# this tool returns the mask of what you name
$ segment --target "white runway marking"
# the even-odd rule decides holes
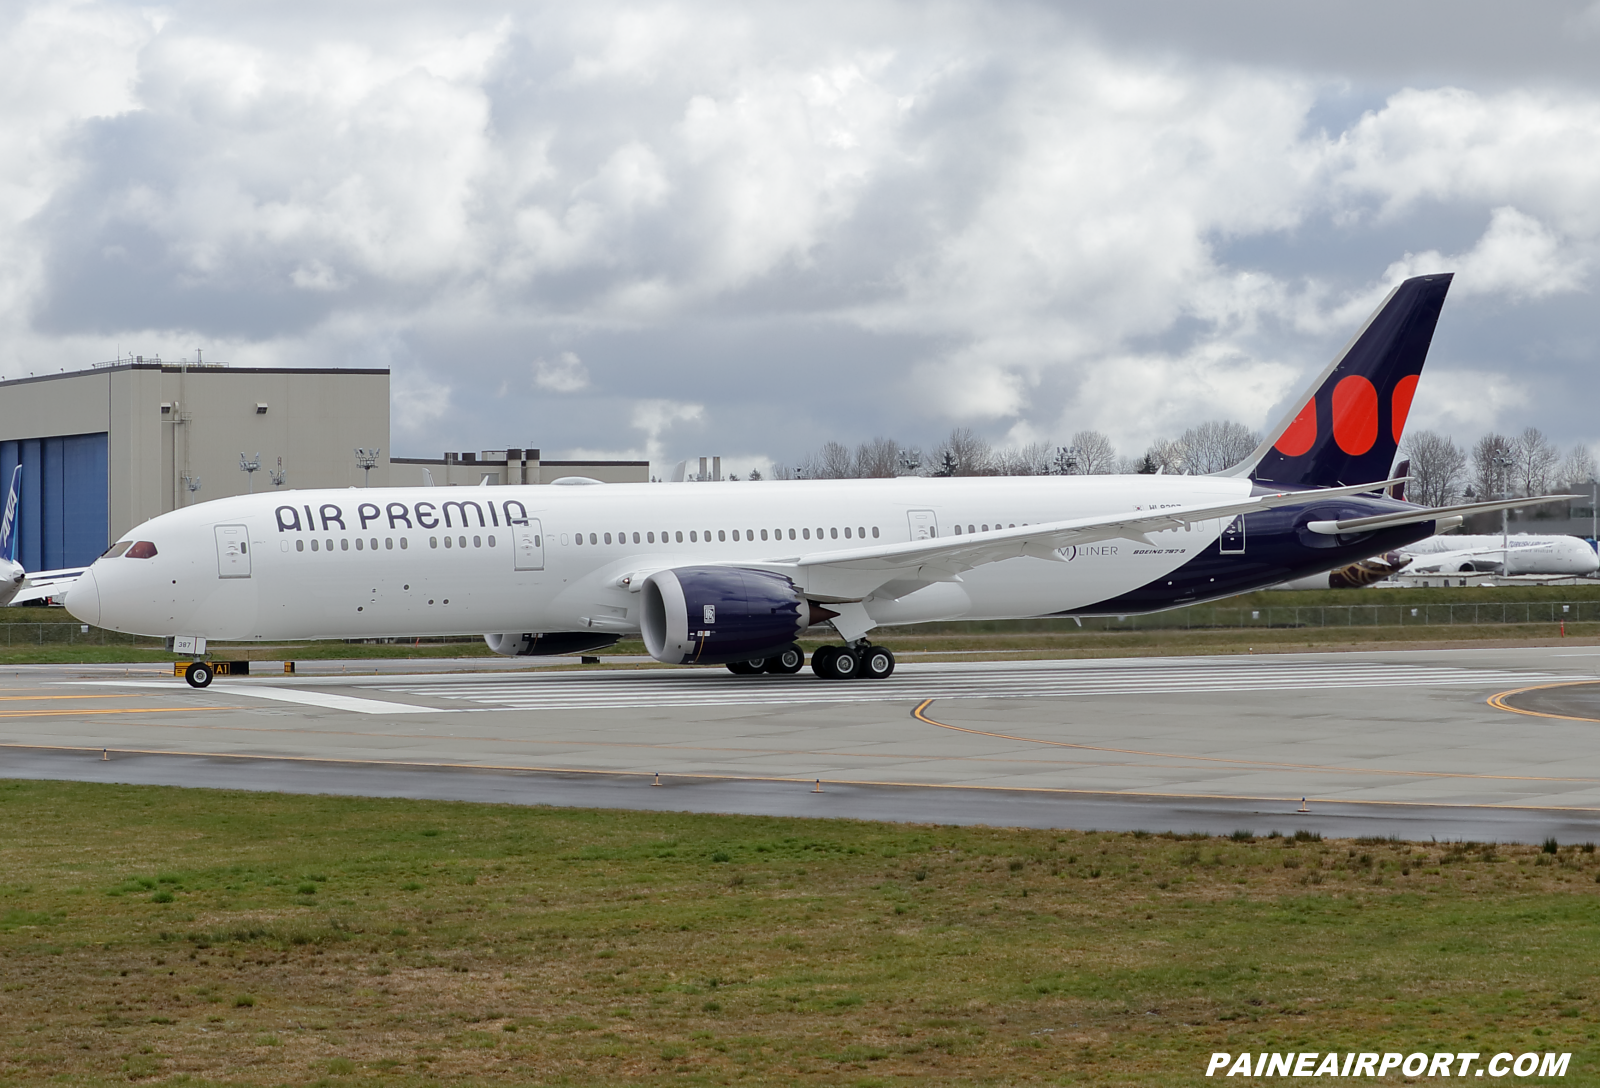
[[[654,671],[478,677],[382,685],[381,690],[441,700],[512,709],[541,710],[917,701],[926,698],[1033,698],[1398,687],[1499,687],[1588,678],[1536,671],[1419,666],[1370,663],[1281,663],[1244,660],[1234,663],[1162,665],[1061,662],[968,665],[958,664],[925,665],[900,670],[888,680],[822,681],[810,675],[739,677],[702,670],[678,672]]]
[[[275,685],[256,684],[248,685],[215,683],[205,690],[232,695],[367,714],[386,714],[439,713],[438,708],[363,698]],[[161,681],[89,681],[77,683],[84,685],[158,689],[180,694],[186,689],[182,685]]]

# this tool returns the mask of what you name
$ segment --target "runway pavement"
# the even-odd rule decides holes
[[[1545,707],[1537,694],[1600,680],[1600,650],[1578,647],[1153,659],[904,664],[889,681],[822,682],[810,675],[741,677],[708,669],[225,678],[202,692],[136,667],[13,666],[0,683],[0,775],[540,803],[1049,826],[1228,832],[1239,828],[1476,839],[1600,839],[1600,720],[1528,713],[1493,696]]]

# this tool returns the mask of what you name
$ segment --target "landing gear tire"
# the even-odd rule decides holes
[[[731,672],[737,675],[754,675],[763,671],[769,659],[755,659],[751,660],[728,662],[725,667]]]
[[[832,680],[848,680],[860,674],[860,659],[854,651],[846,647],[825,647],[813,655],[813,669],[819,677]]]
[[[207,662],[193,662],[186,669],[184,673],[187,683],[194,688],[205,688],[211,683],[214,675],[212,667]]]
[[[764,669],[768,674],[793,674],[799,672],[805,663],[805,655],[799,646],[793,645],[766,659]]]
[[[860,675],[868,679],[885,679],[893,673],[895,666],[895,657],[889,649],[878,647],[869,647],[862,655]]]

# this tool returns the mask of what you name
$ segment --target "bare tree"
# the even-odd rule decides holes
[[[1465,480],[1466,456],[1450,438],[1430,430],[1407,433],[1404,443],[1404,456],[1409,459],[1413,481],[1408,485],[1407,494],[1412,501],[1429,506],[1449,505],[1460,497],[1460,490]]]
[[[1071,439],[1071,447],[1076,451],[1077,473],[1086,475],[1115,473],[1118,467],[1116,450],[1108,437],[1100,432],[1092,430],[1075,432]]]
[[[1574,445],[1562,463],[1559,475],[1563,487],[1572,491],[1581,491],[1600,475],[1600,470],[1590,449],[1582,444]]]
[[[1494,499],[1509,493],[1513,485],[1512,471],[1516,463],[1514,444],[1512,439],[1491,431],[1482,437],[1475,445],[1472,452],[1472,466],[1477,497],[1486,500]]]
[[[1516,461],[1514,483],[1523,495],[1532,496],[1549,492],[1560,461],[1560,453],[1538,428],[1530,426],[1514,441],[1513,454]]]
[[[1051,475],[1054,452],[1051,442],[1035,442],[1018,447],[1009,447],[993,452],[991,462],[994,474],[1009,476]]]
[[[969,428],[955,428],[934,452],[936,473],[958,476],[976,476],[993,474],[993,457],[990,445]]]
[[[1182,472],[1188,461],[1188,451],[1182,439],[1172,440],[1163,438],[1157,440],[1147,449],[1138,472],[1143,473],[1157,473],[1174,474]]]
[[[893,439],[878,437],[858,445],[855,455],[854,475],[863,478],[890,478],[898,475],[900,470],[899,459],[900,446]]]
[[[855,460],[849,448],[836,441],[829,441],[823,445],[816,455],[807,459],[805,466],[809,477],[815,479],[840,479],[853,478],[855,474]]]
[[[1245,459],[1259,445],[1260,437],[1243,425],[1234,421],[1207,421],[1187,429],[1179,440],[1185,450],[1185,469],[1194,474],[1204,474],[1223,471]]]

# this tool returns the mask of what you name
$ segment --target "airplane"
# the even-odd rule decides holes
[[[1514,534],[1503,537],[1446,534],[1430,537],[1398,550],[1271,587],[1277,589],[1325,589],[1360,588],[1383,580],[1394,574],[1487,573],[1522,575],[1588,575],[1600,570],[1600,556],[1587,540],[1569,535]]]
[[[1531,504],[1529,499],[1426,508],[1383,493],[1424,361],[1452,277],[1441,273],[1399,284],[1247,459],[1219,474],[779,481],[712,487],[558,481],[553,485],[308,491],[222,498],[163,514],[122,535],[66,593],[65,606],[80,621],[120,631],[172,637],[174,651],[203,658],[207,640],[278,640],[484,634],[490,649],[510,657],[579,653],[638,636],[658,662],[723,665],[739,675],[796,673],[806,663],[797,637],[826,623],[841,639],[814,652],[810,666],[820,679],[883,678],[894,672],[895,655],[868,637],[879,628],[939,620],[1138,614],[1226,597],[1394,549],[1456,526],[1469,513]],[[210,684],[213,667],[196,659],[185,668],[191,686]]]
[[[1503,574],[1549,574],[1588,575],[1600,570],[1600,556],[1585,539],[1568,535],[1509,534],[1504,536],[1488,535],[1447,535],[1432,537],[1403,549],[1411,558],[1409,573],[1446,573],[1487,572]]]
[[[17,465],[14,470],[3,512],[0,516],[0,606],[9,604],[22,589],[26,578],[26,571],[16,560],[17,547],[16,518],[22,471],[22,465]]]
[[[87,568],[81,567],[39,572],[29,575],[17,559],[20,491],[23,467],[19,464],[14,469],[3,512],[0,516],[0,607],[47,599],[62,592],[82,575]]]

